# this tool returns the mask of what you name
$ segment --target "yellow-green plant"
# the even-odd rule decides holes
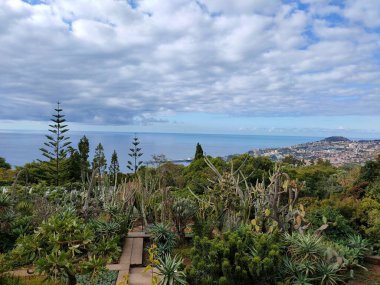
[[[153,285],[157,285],[158,283],[158,277],[155,275],[154,268],[159,265],[159,262],[157,258],[158,254],[158,249],[156,244],[152,244],[150,248],[149,247],[148,252],[149,258],[148,256],[149,264],[145,267],[144,272],[145,273],[151,270],[151,284]]]

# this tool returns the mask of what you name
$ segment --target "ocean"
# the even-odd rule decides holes
[[[242,154],[254,149],[262,148],[290,146],[297,144],[315,141],[321,139],[320,137],[286,136],[245,135],[223,134],[196,134],[164,133],[137,133],[143,153],[142,161],[150,161],[153,154],[163,154],[170,160],[182,160],[194,157],[196,144],[199,142],[202,146],[204,153],[208,155],[224,157],[233,154]],[[4,157],[12,166],[21,166],[28,162],[39,159],[43,159],[40,149],[46,140],[45,136],[48,132],[42,132],[30,131],[26,132],[12,131],[0,131],[0,157]],[[71,139],[73,147],[77,148],[78,141],[84,134],[89,139],[91,152],[90,153],[90,159],[92,160],[95,148],[98,143],[102,143],[105,150],[105,154],[108,162],[110,161],[113,150],[117,151],[121,171],[126,171],[126,164],[130,157],[128,155],[134,133],[94,132],[74,132],[72,131],[68,133]]]

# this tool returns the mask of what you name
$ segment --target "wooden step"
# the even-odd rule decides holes
[[[133,240],[132,251],[130,263],[131,267],[132,266],[142,265],[143,255],[143,238],[133,238],[130,240]]]

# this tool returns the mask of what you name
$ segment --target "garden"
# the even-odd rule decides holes
[[[345,284],[372,271],[368,256],[378,256],[380,252],[380,157],[363,165],[332,166],[328,161],[320,160],[308,165],[294,159],[287,158],[281,163],[273,163],[268,157],[255,157],[248,154],[231,156],[228,160],[204,155],[201,146],[197,145],[193,161],[187,166],[172,164],[162,154],[154,157],[155,164],[150,167],[141,165],[140,157],[142,152],[137,136],[132,142],[128,174],[120,172],[115,151],[108,169],[101,145],[97,146],[93,162],[89,161],[89,142],[84,136],[76,149],[68,145],[63,117],[58,106],[55,124],[47,137],[46,148],[41,149],[48,161],[36,161],[12,170],[3,158],[0,163],[0,284],[8,285],[17,284],[116,284],[117,272],[108,270],[106,265],[118,263],[128,234],[138,228],[151,237],[144,242],[143,262],[151,284],[242,284],[320,284],[324,285]],[[379,284],[379,275],[373,275],[367,284]],[[20,278],[13,273],[23,270],[32,276]],[[127,275],[121,284],[131,284]]]

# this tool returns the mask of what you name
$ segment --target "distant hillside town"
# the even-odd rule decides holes
[[[331,164],[338,166],[346,164],[362,164],[366,161],[373,159],[375,159],[380,152],[380,140],[363,140],[355,141],[342,137],[330,137],[319,141],[280,148],[257,149],[249,152],[256,156],[267,156],[275,161],[279,161],[288,156],[292,156],[299,160],[303,160],[306,164],[310,164],[320,159],[329,160]]]

